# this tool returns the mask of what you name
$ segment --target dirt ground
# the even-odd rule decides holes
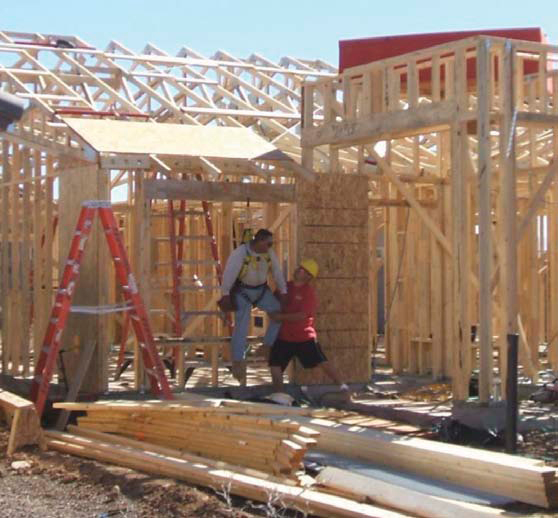
[[[265,504],[232,497],[224,492],[219,496],[216,491],[203,488],[196,488],[174,480],[155,477],[125,468],[100,463],[51,451],[41,452],[35,447],[29,447],[17,452],[10,459],[6,455],[8,430],[0,423],[0,518],[26,518],[33,516],[44,518],[104,518],[115,517],[138,518],[225,517],[244,518],[273,515],[265,510]],[[18,467],[17,461],[24,461],[28,466]],[[283,516],[279,511],[275,516]]]

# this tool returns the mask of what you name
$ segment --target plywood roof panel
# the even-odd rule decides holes
[[[127,121],[74,118],[64,118],[68,126],[97,151],[103,153],[144,154],[151,154],[236,159],[286,159],[285,155],[274,146],[247,128],[239,127],[221,127]]]

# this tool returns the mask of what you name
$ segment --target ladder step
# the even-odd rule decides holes
[[[70,307],[70,312],[74,313],[91,314],[108,314],[118,312],[129,311],[133,309],[132,305],[124,304],[116,304],[112,305],[90,306],[81,306],[75,305]]]

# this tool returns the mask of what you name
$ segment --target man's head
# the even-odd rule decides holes
[[[269,251],[273,244],[273,233],[266,229],[259,229],[255,235],[251,243],[251,248],[257,253],[264,253]]]
[[[316,277],[317,277],[319,268],[317,262],[313,259],[303,259],[294,273],[294,280],[296,283],[305,284],[309,282]]]

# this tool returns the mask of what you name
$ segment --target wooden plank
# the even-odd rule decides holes
[[[304,131],[301,140],[303,146],[317,146],[325,144],[331,144],[347,146],[377,140],[384,140],[440,131],[447,128],[455,113],[455,103],[451,101],[442,101],[426,105],[422,105],[414,109],[404,110],[393,112],[376,114],[356,120],[337,122]]]
[[[415,515],[427,518],[446,518],[450,516],[456,518],[479,518],[510,515],[506,511],[482,505],[436,496],[420,491],[407,488],[369,476],[351,472],[347,470],[328,466],[317,475],[317,482],[327,487],[348,491],[365,497],[375,503]]]
[[[226,182],[206,182],[191,180],[179,180],[168,179],[164,180],[145,180],[145,194],[148,199],[159,199],[213,201],[240,201],[290,203],[294,202],[294,186],[282,184],[265,184]]]
[[[21,288],[22,294],[22,304],[20,309],[22,314],[22,329],[21,352],[22,374],[27,377],[30,367],[31,326],[32,288],[31,290],[30,279],[32,273],[31,252],[32,222],[31,187],[32,172],[30,148],[24,148],[22,155],[23,179],[25,181],[23,185],[22,206],[22,229],[23,233],[21,262],[22,276]]]
[[[502,288],[502,304],[504,311],[505,330],[507,334],[516,334],[518,329],[517,317],[518,313],[517,264],[516,178],[515,171],[515,129],[513,125],[513,118],[515,106],[514,83],[514,63],[515,49],[512,44],[506,43],[503,62],[504,96],[505,102],[502,112],[502,120],[500,128],[500,171],[502,198],[502,227],[503,251],[500,261],[502,271],[500,276]]]
[[[2,217],[0,223],[1,227],[2,245],[2,289],[0,294],[2,302],[2,372],[7,374],[9,359],[8,349],[10,341],[9,331],[10,327],[10,322],[8,316],[8,300],[11,282],[10,269],[11,256],[10,249],[10,202],[10,186],[5,184],[11,181],[11,166],[9,158],[10,150],[10,143],[3,139],[2,142],[2,178],[4,185],[2,188]]]
[[[342,425],[329,420],[298,417],[297,421],[317,429],[320,433],[318,440],[318,449],[351,457],[371,461],[377,464],[447,481],[467,487],[483,490],[489,488],[492,493],[544,507],[551,507],[557,500],[556,469],[544,466],[542,461],[473,448],[408,437],[401,437],[380,431]]]
[[[491,195],[491,179],[492,173],[490,131],[490,103],[488,85],[490,80],[489,43],[487,39],[481,39],[477,46],[477,122],[478,160],[479,222],[479,329],[480,351],[479,396],[481,402],[488,402],[492,391],[493,356],[492,343],[492,291],[491,287],[492,263],[492,218]]]
[[[41,341],[44,335],[45,329],[45,323],[44,312],[46,308],[42,307],[44,303],[44,296],[43,292],[48,288],[42,284],[44,279],[45,251],[45,247],[43,230],[49,225],[49,221],[45,221],[45,203],[44,196],[45,192],[41,183],[42,163],[42,152],[35,150],[33,156],[33,174],[34,178],[33,203],[33,313],[33,354],[34,362],[36,362],[40,353]]]
[[[22,225],[20,192],[19,188],[21,177],[21,147],[17,145],[12,148],[12,181],[14,182],[11,187],[11,221],[10,226],[11,242],[12,264],[11,294],[8,302],[7,313],[4,318],[10,320],[10,333],[9,342],[7,342],[8,354],[8,359],[11,363],[10,373],[15,376],[18,376],[21,360],[22,331],[23,327],[21,310],[20,306],[21,302],[22,277],[21,264],[21,229]]]
[[[0,409],[4,415],[10,427],[10,434],[8,440],[7,456],[11,456],[17,448],[27,445],[34,444],[39,444],[40,448],[44,448],[44,440],[39,418],[37,414],[33,403],[10,392],[0,389]]]
[[[286,506],[298,507],[320,516],[328,517],[349,517],[376,516],[380,518],[400,518],[401,514],[386,510],[367,504],[359,504],[347,499],[315,491],[272,482],[225,470],[214,470],[202,465],[190,463],[180,458],[163,456],[127,446],[116,447],[110,444],[76,437],[69,434],[57,434],[49,432],[48,447],[64,452],[105,461],[156,474],[181,479],[188,482],[216,488],[226,485],[232,493],[248,498],[267,502],[270,493],[279,495]]]

